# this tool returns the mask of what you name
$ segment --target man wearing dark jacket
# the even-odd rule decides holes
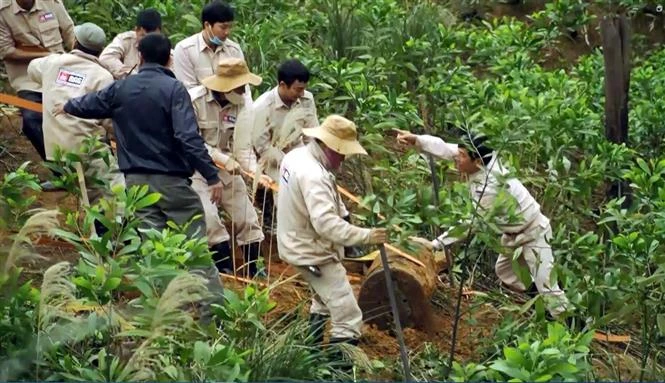
[[[159,202],[138,212],[147,226],[162,230],[169,219],[180,225],[186,223],[195,215],[203,216],[202,204],[196,192],[191,188],[189,179],[196,169],[203,176],[210,187],[213,202],[220,201],[222,185],[218,177],[218,170],[210,157],[198,132],[197,120],[187,90],[166,67],[169,63],[171,44],[167,37],[155,33],[146,35],[139,44],[141,63],[139,74],[116,82],[100,91],[70,100],[63,107],[64,112],[82,118],[95,119],[112,118],[117,142],[117,153],[120,170],[124,173],[127,186],[148,184],[152,192],[159,192],[162,196]],[[205,220],[197,219],[189,228],[189,235],[205,235]]]
[[[80,118],[93,119],[112,118],[117,144],[117,155],[120,170],[124,173],[127,186],[138,185],[148,185],[151,191],[160,193],[162,198],[154,205],[140,209],[137,213],[142,219],[144,227],[162,230],[169,219],[180,225],[187,223],[195,216],[199,217],[188,227],[188,235],[202,237],[206,234],[203,207],[200,198],[190,185],[190,178],[196,170],[203,176],[210,187],[211,200],[215,203],[221,200],[222,183],[218,177],[218,170],[210,157],[198,132],[197,121],[189,95],[185,88],[166,67],[170,59],[171,44],[167,37],[157,33],[152,33],[145,36],[138,45],[142,63],[138,74],[115,82],[103,90],[70,100],[64,106],[56,106],[54,114],[66,113]],[[208,290],[214,294],[210,302],[220,303],[223,298],[223,292],[217,270],[211,259],[209,267],[198,268],[192,271],[208,279]],[[205,306],[201,315],[206,320],[210,319],[210,312]]]

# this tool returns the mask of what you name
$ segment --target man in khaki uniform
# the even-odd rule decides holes
[[[46,158],[52,161],[58,147],[65,151],[77,151],[86,138],[96,136],[106,142],[106,128],[111,126],[111,120],[92,120],[82,119],[67,114],[55,116],[54,111],[55,106],[64,104],[69,100],[104,88],[113,82],[113,76],[98,62],[98,56],[104,47],[106,39],[104,31],[97,25],[88,23],[74,27],[76,39],[73,50],[69,53],[51,55],[33,60],[28,67],[28,77],[43,89],[43,123]],[[90,162],[86,181],[90,205],[94,204],[102,197],[104,190],[92,187],[93,183],[90,177],[105,178],[113,185],[124,184],[124,178],[119,171],[115,157],[111,156],[111,161],[108,166],[103,159],[96,159]],[[110,154],[112,149],[108,148]]]
[[[519,254],[499,255],[495,265],[495,271],[500,280],[512,289],[523,292],[528,289],[513,269],[513,264],[527,267],[538,292],[546,297],[551,317],[558,318],[566,311],[569,304],[564,292],[555,281],[551,281],[551,274],[554,264],[553,252],[549,243],[552,235],[550,221],[542,212],[539,204],[519,180],[510,176],[499,160],[498,154],[487,146],[483,137],[476,137],[468,133],[464,134],[461,145],[448,143],[436,136],[424,135],[416,135],[407,131],[399,131],[397,141],[444,160],[454,160],[461,175],[468,180],[470,194],[481,215],[489,214],[493,209],[498,199],[507,198],[514,203],[515,211],[521,219],[513,222],[508,216],[499,213],[495,222],[496,226],[502,233],[502,244],[508,249]],[[434,240],[416,237],[412,239],[430,249],[438,250],[464,239],[469,232],[465,230],[462,236],[452,235],[456,230],[452,228]],[[468,226],[470,222],[463,222],[460,226]]]
[[[216,74],[203,80],[203,85],[189,90],[197,117],[200,132],[211,156],[218,163],[224,165],[225,169],[218,172],[223,185],[221,207],[230,215],[236,239],[243,251],[246,273],[251,278],[257,274],[257,263],[260,253],[260,245],[264,238],[257,214],[249,198],[245,182],[239,173],[239,169],[251,170],[255,165],[256,159],[248,138],[246,148],[234,148],[234,133],[239,133],[238,129],[252,129],[251,111],[243,105],[243,94],[248,83],[254,86],[261,84],[261,77],[250,73],[244,60],[239,58],[228,58],[220,61]],[[192,186],[199,195],[204,206],[208,240],[216,264],[220,272],[233,273],[233,264],[230,237],[219,215],[218,206],[211,202],[209,189],[204,178],[197,171],[192,178]],[[251,132],[246,130],[245,134],[250,138]]]
[[[358,141],[355,124],[342,116],[331,115],[319,127],[303,129],[303,134],[313,138],[307,145],[297,148],[286,154],[281,164],[277,214],[279,222],[277,229],[279,257],[296,268],[315,292],[310,311],[311,334],[317,343],[322,340],[322,327],[329,315],[332,321],[331,343],[347,343],[356,344],[361,334],[362,315],[341,262],[344,255],[344,246],[385,243],[387,234],[385,229],[367,229],[354,226],[343,219],[348,213],[336,188],[334,171],[338,170],[346,155],[367,154]]]
[[[121,79],[131,74],[139,73],[140,55],[138,49],[138,45],[140,41],[147,33],[156,32],[161,32],[162,23],[161,16],[157,10],[150,8],[140,11],[137,16],[136,25],[134,30],[121,33],[115,37],[111,43],[104,49],[99,58],[100,62],[111,72],[116,79]]]
[[[201,20],[203,24],[203,30],[183,40],[176,45],[174,53],[174,61],[173,66],[176,77],[189,89],[200,85],[203,79],[214,75],[220,61],[224,58],[236,57],[244,60],[244,55],[239,45],[235,42],[228,38],[232,29],[234,18],[234,10],[230,5],[218,0],[210,3],[202,9]],[[251,95],[247,86],[245,97],[246,101],[251,101]]]
[[[27,67],[31,60],[45,56],[52,52],[61,53],[72,48],[75,40],[73,29],[74,24],[63,5],[61,0],[0,0],[0,57],[4,62],[11,87],[17,91],[17,95],[24,99],[40,103],[42,102],[42,94],[39,85],[30,79],[27,74]],[[40,113],[22,109],[23,123],[23,132],[43,159],[45,159],[44,141],[42,129],[42,117]]]
[[[254,134],[255,138],[254,144],[263,172],[274,180],[279,178],[279,166],[284,154],[301,143],[301,128],[314,128],[319,125],[313,95],[306,90],[310,75],[309,71],[299,60],[293,59],[284,62],[279,66],[277,75],[278,85],[263,94],[254,102],[255,120]],[[263,211],[263,226],[269,232],[274,232],[273,215],[273,194],[267,189],[257,194]],[[283,127],[287,114],[301,112],[298,123]]]

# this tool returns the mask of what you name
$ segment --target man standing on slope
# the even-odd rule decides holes
[[[47,56],[51,53],[63,53],[72,49],[75,41],[74,30],[74,24],[61,0],[0,0],[0,59],[4,62],[10,85],[17,93],[18,97],[38,103],[42,102],[41,87],[28,77],[27,72],[28,65],[33,59]],[[22,120],[22,130],[42,159],[46,159],[42,126],[42,113],[21,108]],[[41,185],[45,191],[54,190],[50,182],[46,182]]]
[[[499,216],[498,227],[503,232],[502,243],[507,249],[522,249],[518,262],[527,265],[539,293],[553,301],[548,310],[555,319],[567,309],[568,300],[556,282],[550,283],[550,276],[553,265],[553,254],[549,243],[552,232],[549,219],[540,211],[540,206],[518,179],[509,177],[503,180],[507,176],[507,172],[498,161],[497,154],[484,143],[484,139],[473,137],[467,134],[463,138],[464,145],[450,144],[435,136],[423,135],[416,135],[406,131],[398,131],[398,142],[414,147],[421,151],[446,160],[454,160],[460,173],[468,179],[469,190],[474,201],[478,206],[479,215],[483,215],[494,209],[495,199],[506,197],[515,203],[516,211],[523,220],[516,223],[509,222],[508,217]],[[495,267],[496,274],[507,286],[517,291],[526,291],[526,287],[513,270],[513,254],[509,256],[499,255]],[[439,250],[465,238],[452,236],[452,228],[433,241],[420,238],[413,239],[430,249]]]
[[[297,268],[314,292],[310,314],[311,335],[319,344],[323,337],[322,328],[329,316],[332,321],[331,343],[344,343],[357,344],[361,333],[362,315],[343,266],[344,246],[385,243],[387,236],[386,230],[381,228],[369,229],[354,226],[343,219],[348,213],[336,188],[334,171],[338,170],[346,155],[367,154],[358,141],[355,124],[342,116],[332,114],[319,127],[304,129],[303,134],[312,138],[311,142],[286,154],[281,165],[280,189],[277,212],[278,216],[277,239],[280,258]]]
[[[87,137],[99,137],[108,149],[110,163],[107,165],[102,158],[93,159],[88,165],[90,173],[85,175],[90,205],[95,205],[104,194],[104,190],[94,186],[92,178],[108,179],[111,185],[124,184],[124,179],[118,168],[116,159],[112,154],[107,138],[107,128],[110,128],[111,120],[87,120],[68,115],[54,116],[53,111],[54,106],[64,104],[70,99],[103,89],[113,83],[113,76],[98,62],[98,57],[105,45],[106,37],[103,29],[93,23],[86,23],[73,28],[76,39],[72,52],[63,54],[54,54],[33,60],[28,67],[28,77],[43,89],[43,126],[46,158],[52,161],[58,147],[65,151],[77,151]]]
[[[188,89],[201,85],[203,79],[214,75],[221,59],[234,57],[244,59],[244,55],[239,45],[235,42],[228,38],[232,29],[235,15],[233,8],[225,2],[216,0],[203,7],[201,15],[201,21],[203,25],[203,30],[179,42],[175,47],[173,68],[176,76]],[[251,93],[244,96],[251,101]]]
[[[300,61],[293,59],[284,62],[279,66],[277,75],[278,85],[261,95],[254,103],[255,124],[253,134],[255,138],[254,145],[264,174],[268,175],[271,179],[277,181],[279,177],[279,167],[285,153],[302,143],[301,138],[301,128],[312,128],[319,125],[315,102],[312,94],[305,89],[310,78],[310,72]],[[274,207],[274,195],[269,189],[258,190],[258,201],[263,212],[263,227],[269,233],[274,233],[273,211]],[[302,120],[292,126],[283,126],[286,115],[297,110],[302,111]]]
[[[74,99],[57,108],[56,115],[62,112],[82,118],[93,119],[112,118],[117,142],[117,152],[120,170],[124,173],[127,186],[148,185],[150,191],[160,193],[162,198],[155,204],[138,210],[137,215],[142,218],[143,227],[160,230],[166,227],[167,220],[183,226],[197,216],[203,217],[204,211],[200,198],[190,185],[190,178],[196,169],[207,181],[213,203],[221,201],[222,184],[219,178],[217,169],[208,153],[203,140],[199,134],[196,118],[189,96],[185,88],[166,67],[170,59],[171,44],[166,36],[154,32],[145,36],[139,44],[141,67],[138,74],[115,82],[103,90]],[[217,271],[211,262],[210,267],[203,271],[209,282],[209,288],[219,300],[222,296],[221,285]],[[188,230],[189,237],[203,237],[206,232],[205,221],[200,218],[193,221]]]
[[[139,71],[140,56],[138,45],[141,39],[148,33],[156,32],[161,33],[162,22],[161,17],[158,11],[152,8],[148,8],[139,12],[137,16],[135,30],[124,32],[117,35],[113,40],[103,51],[99,59],[102,64],[111,72],[115,79],[122,79]]]
[[[264,238],[257,214],[249,198],[245,182],[239,170],[254,171],[256,160],[251,144],[252,113],[244,104],[244,92],[248,84],[255,86],[259,85],[263,79],[249,71],[244,60],[239,58],[227,58],[221,60],[216,74],[203,80],[203,85],[189,90],[198,120],[200,132],[213,159],[225,167],[218,172],[223,185],[221,205],[216,205],[210,202],[210,193],[203,176],[197,171],[192,178],[192,186],[200,196],[204,207],[209,245],[213,254],[213,258],[220,272],[233,274],[233,253],[231,249],[230,236],[219,215],[218,207],[223,209],[230,215],[235,235],[244,255],[246,274],[251,278],[257,274],[257,264],[260,254],[260,245]],[[236,142],[242,147],[233,147],[235,135],[247,135],[246,145]]]

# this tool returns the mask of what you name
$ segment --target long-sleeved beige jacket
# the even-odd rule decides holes
[[[348,213],[337,191],[334,175],[325,168],[326,159],[321,150],[315,142],[311,142],[305,146],[299,147],[286,154],[281,164],[277,208],[277,233],[278,249],[280,258],[292,265],[299,266],[319,265],[331,262],[340,262],[344,254],[344,246],[368,244],[371,230],[352,225],[343,219]]]
[[[114,82],[113,77],[99,62],[96,57],[89,55],[78,50],[74,50],[70,53],[64,54],[54,54],[41,58],[33,60],[28,67],[28,74],[31,80],[43,89],[43,126],[45,150],[47,159],[53,159],[56,146],[68,151],[77,150],[79,146],[86,137],[98,136],[104,139],[108,130],[112,129],[111,120],[98,120],[82,119],[66,114],[55,116],[52,111],[56,104],[64,104],[69,100],[89,93],[99,91]]]
[[[238,162],[245,171],[256,172],[256,156],[250,144],[249,139],[244,147],[234,148],[235,141],[235,134],[241,134],[236,131],[242,129],[251,130],[253,121],[251,117],[251,106],[228,104],[221,106],[214,98],[212,92],[203,86],[198,86],[188,91],[192,100],[198,123],[200,133],[204,140],[209,153],[214,160],[224,165],[232,159]],[[232,176],[227,170],[220,170],[219,175],[224,183],[232,182]],[[251,131],[245,133],[251,136]]]
[[[506,235],[516,235],[534,227],[549,225],[549,220],[541,213],[540,206],[526,188],[518,179],[511,177],[503,177],[508,175],[507,170],[503,167],[495,154],[489,164],[470,176],[468,181],[469,191],[474,202],[479,205],[478,211],[481,215],[491,208],[500,192],[505,192],[515,200],[518,215],[522,219],[518,222],[502,221],[500,216],[497,222],[499,228]],[[424,135],[419,135],[416,140],[416,145],[419,150],[433,155],[438,158],[452,161],[458,152],[458,145],[447,143],[439,137]],[[435,247],[452,244],[465,238],[459,236],[455,237],[450,235],[450,229],[435,240]]]
[[[44,49],[51,52],[62,53],[67,49],[72,49],[75,41],[73,21],[66,10],[61,0],[36,0],[32,9],[27,11],[18,6],[17,2],[12,0],[0,0],[0,57],[4,62],[11,87],[17,91],[40,91],[38,84],[31,80],[27,74],[28,61],[20,62],[4,59],[18,48],[27,49]]]
[[[129,75],[138,73],[140,68],[140,54],[138,48],[138,39],[135,31],[127,31],[117,35],[109,45],[105,47],[99,58],[100,62],[111,72],[115,79],[123,79]],[[173,60],[168,68],[173,70]],[[173,59],[174,50],[171,50],[171,55]]]

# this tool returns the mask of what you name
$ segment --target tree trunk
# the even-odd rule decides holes
[[[605,133],[608,141],[618,144],[627,143],[628,137],[628,107],[630,79],[630,31],[629,24],[625,16],[616,16],[612,17],[605,17],[600,23],[605,69]],[[608,186],[608,198],[615,198],[626,197],[625,206],[629,204],[630,197],[628,184],[624,182],[615,182]]]
[[[430,251],[423,249],[416,257],[426,265],[425,268],[400,256],[389,250],[387,254],[395,288],[395,293],[402,327],[410,327],[429,332],[434,332],[430,300],[436,288],[438,272],[446,267],[446,257],[437,253],[437,257]],[[366,323],[375,324],[380,330],[392,329],[393,322],[389,300],[386,288],[385,276],[381,259],[377,257],[368,270],[361,287],[358,300]]]

